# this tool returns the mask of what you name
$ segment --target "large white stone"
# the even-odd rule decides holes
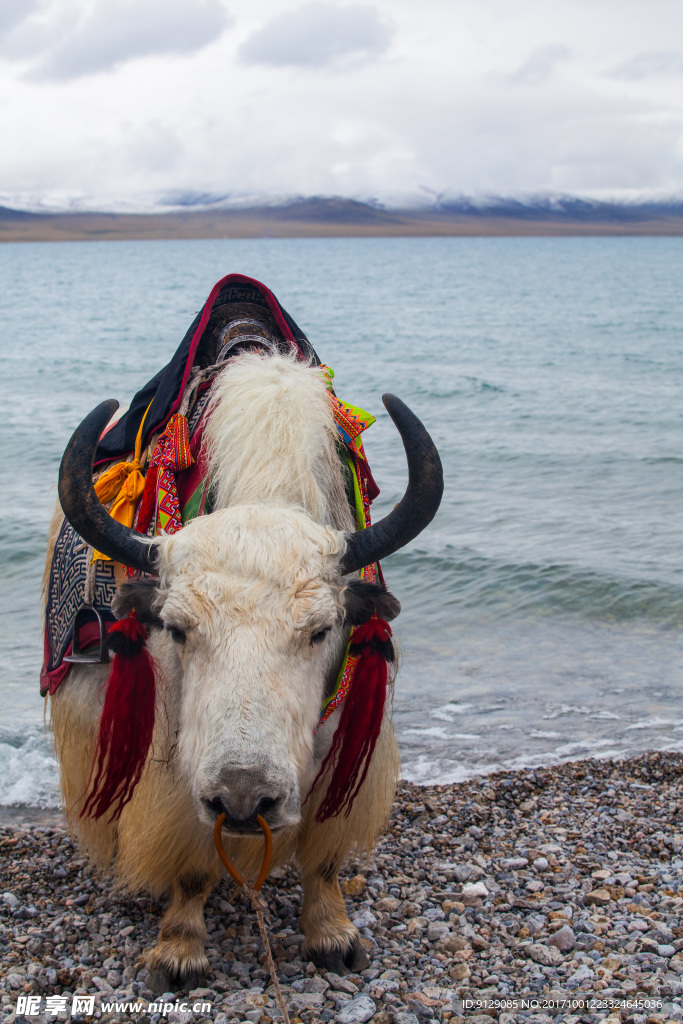
[[[337,1020],[338,1024],[364,1024],[376,1013],[376,1004],[371,998],[365,995],[360,995],[352,1000],[344,1006],[337,1016]]]
[[[475,882],[473,883],[465,883],[462,887],[462,896],[467,899],[484,898],[489,895],[489,891],[483,882]]]

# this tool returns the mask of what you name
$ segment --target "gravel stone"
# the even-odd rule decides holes
[[[428,925],[427,932],[427,939],[430,943],[434,943],[442,939],[449,934],[450,929],[449,924],[445,921],[433,921]]]
[[[568,925],[564,925],[551,935],[547,941],[549,945],[554,946],[561,952],[567,952],[573,948],[576,941],[576,937],[572,928]]]
[[[376,1004],[372,999],[365,995],[360,995],[346,1004],[337,1016],[337,1020],[338,1024],[366,1024],[376,1012]]]
[[[657,945],[657,951],[658,955],[665,958],[669,958],[675,956],[676,950],[673,945],[663,944]]]
[[[466,899],[484,898],[489,895],[488,890],[483,882],[468,883],[462,885],[462,896]]]
[[[559,949],[554,946],[538,943],[534,943],[527,948],[527,953],[529,957],[537,963],[546,966],[557,966],[562,962],[563,958]]]
[[[324,1006],[325,1002],[325,998],[322,993],[314,992],[306,992],[302,993],[295,993],[288,999],[288,1009],[295,1012],[307,1009],[318,1010]]]

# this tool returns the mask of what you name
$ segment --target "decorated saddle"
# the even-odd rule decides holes
[[[126,413],[101,437],[95,463],[95,491],[115,519],[144,534],[174,533],[195,516],[211,512],[211,483],[209,467],[203,461],[201,444],[214,381],[229,359],[247,346],[291,353],[307,364],[318,366],[326,381],[338,431],[348,496],[359,530],[370,525],[370,504],[379,492],[366,461],[360,434],[375,421],[371,415],[338,399],[332,387],[333,370],[322,365],[305,335],[262,283],[233,273],[218,281],[170,362],[135,395]],[[72,661],[84,660],[84,652],[91,651],[90,662],[109,660],[102,634],[114,625],[113,598],[124,577],[122,568],[88,546],[65,519],[55,545],[48,587],[41,694],[54,694],[65,677]],[[343,702],[359,659],[357,638],[352,634],[336,687],[321,710],[320,724]],[[378,563],[364,568],[360,574],[372,582],[382,581]]]

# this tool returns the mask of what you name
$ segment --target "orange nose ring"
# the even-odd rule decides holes
[[[256,880],[253,886],[254,891],[260,890],[267,876],[272,855],[272,836],[269,826],[263,817],[259,813],[256,820],[264,832],[265,848],[262,863]],[[214,829],[214,842],[220,858],[230,874],[237,884],[246,887],[247,883],[233,866],[226,853],[222,841],[221,830],[226,817],[224,812],[217,819]]]

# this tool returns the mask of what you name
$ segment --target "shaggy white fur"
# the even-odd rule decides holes
[[[351,529],[353,525],[344,489],[337,446],[337,433],[328,392],[321,372],[298,361],[293,357],[247,353],[228,363],[215,384],[204,443],[214,469],[214,491],[215,507],[268,502],[305,509],[315,521],[342,529]]]

